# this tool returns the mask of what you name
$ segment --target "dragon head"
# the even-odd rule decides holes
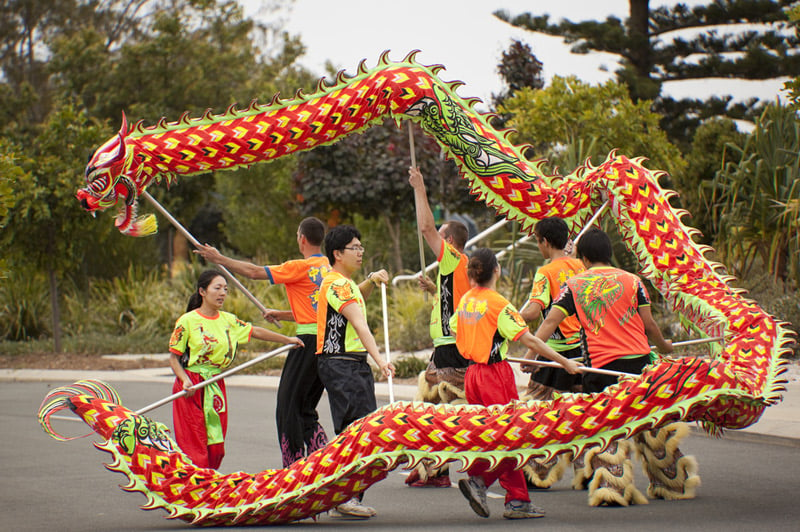
[[[116,204],[121,196],[125,204],[114,225],[124,234],[131,236],[144,236],[156,232],[155,216],[151,215],[137,219],[135,213],[139,190],[128,174],[133,160],[133,151],[127,148],[126,139],[129,133],[126,116],[123,112],[120,131],[96,150],[89,160],[85,172],[86,186],[77,191],[76,196],[83,208],[94,215],[97,210],[102,211]]]

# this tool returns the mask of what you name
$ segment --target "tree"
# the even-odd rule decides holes
[[[729,143],[726,148],[722,169],[718,173],[708,194],[716,230],[717,244],[725,262],[740,276],[747,276],[755,265],[760,263],[776,280],[800,282],[800,266],[797,261],[800,250],[800,147],[800,123],[796,112],[793,108],[779,104],[770,104],[758,120],[755,130],[739,144]]]
[[[563,162],[566,148],[585,141],[585,147],[591,150],[583,156],[599,156],[604,158],[611,149],[618,148],[621,153],[631,156],[647,155],[655,168],[677,175],[683,171],[685,164],[678,149],[672,145],[658,126],[659,116],[650,110],[650,101],[632,102],[623,83],[613,81],[597,86],[592,86],[573,77],[565,78],[556,76],[552,80],[550,86],[541,90],[522,89],[513,97],[507,100],[500,110],[511,115],[510,125],[519,132],[514,142],[533,144],[535,156],[550,158],[553,163]]]
[[[686,170],[676,177],[676,186],[681,190],[680,205],[691,214],[691,219],[685,221],[702,232],[702,236],[699,241],[708,245],[712,244],[715,236],[712,210],[705,200],[708,190],[721,166],[727,145],[742,145],[747,135],[739,132],[735,123],[728,118],[714,118],[705,122],[698,127],[692,139],[691,148],[685,157],[687,164]]]
[[[46,272],[49,284],[53,323],[54,348],[57,353],[61,351],[59,282],[70,274],[79,271],[85,258],[93,254],[93,248],[102,242],[102,229],[87,216],[83,216],[75,207],[74,195],[76,171],[85,162],[82,155],[103,139],[105,131],[91,123],[85,113],[77,112],[73,105],[64,105],[51,115],[41,135],[35,139],[30,158],[19,163],[25,171],[13,184],[12,196],[16,203],[10,210],[9,221],[2,234],[3,248],[15,252],[15,258]]]
[[[412,190],[408,183],[408,168],[410,164],[408,132],[388,121],[381,126],[375,126],[358,135],[351,135],[334,144],[301,154],[297,171],[294,176],[295,187],[305,214],[316,214],[334,225],[340,220],[351,221],[356,213],[366,218],[383,220],[390,238],[395,271],[403,270],[401,242],[402,238],[402,222],[414,219],[414,204]],[[415,128],[416,161],[425,178],[432,205],[446,205],[448,209],[455,212],[474,209],[475,203],[464,186],[458,183],[456,167],[441,157],[439,148],[435,141]]]
[[[604,22],[588,21],[576,23],[566,20],[550,25],[548,16],[534,16],[528,13],[512,17],[506,12],[496,12],[496,16],[514,25],[534,31],[562,36],[569,43],[574,43],[573,53],[600,51],[620,56],[621,67],[617,72],[618,79],[626,83],[634,100],[651,99],[664,117],[662,124],[672,138],[687,144],[695,128],[706,118],[720,115],[735,118],[756,118],[759,108],[755,100],[742,104],[731,104],[732,96],[713,97],[706,100],[686,99],[678,101],[660,94],[663,82],[712,78],[772,79],[795,74],[800,70],[800,56],[796,53],[800,40],[796,32],[788,32],[783,8],[793,2],[786,0],[717,0],[707,5],[690,8],[683,4],[650,10],[648,0],[629,0],[629,18],[624,22],[615,17],[608,17]],[[694,37],[686,39],[682,30],[702,30]],[[744,23],[757,25],[756,29],[745,29]]]
[[[502,52],[501,61],[498,65],[498,72],[504,81],[507,88],[499,94],[492,94],[493,108],[498,110],[507,99],[511,97],[523,88],[540,89],[544,87],[543,70],[543,65],[532,52],[530,46],[515,39],[506,51]],[[498,128],[505,126],[509,118],[507,115],[501,116],[499,114],[493,125]]]

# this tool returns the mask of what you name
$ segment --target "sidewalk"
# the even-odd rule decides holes
[[[795,366],[789,371],[787,390],[783,395],[783,400],[776,405],[767,408],[757,423],[741,430],[725,430],[725,437],[733,439],[748,440],[767,440],[773,443],[800,447],[800,371]],[[0,382],[52,382],[56,385],[68,384],[83,379],[99,379],[110,383],[132,381],[164,382],[167,390],[175,377],[167,366],[160,368],[155,368],[118,371],[58,370],[23,369],[17,370],[0,368]],[[279,376],[233,375],[225,379],[227,386],[259,387],[274,390],[278,388]],[[402,384],[393,384],[394,400],[412,401],[417,391],[416,385]],[[387,382],[376,382],[376,395],[381,399],[389,401],[389,387]],[[518,377],[518,384],[527,379],[521,373]],[[698,428],[697,432],[703,434],[702,430]]]

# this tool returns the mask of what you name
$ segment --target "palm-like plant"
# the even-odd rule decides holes
[[[759,261],[776,280],[800,280],[797,257],[800,241],[798,215],[800,207],[800,124],[795,110],[777,103],[769,106],[759,119],[754,130],[741,145],[730,143],[726,145],[722,168],[718,171],[711,188],[710,199],[718,247],[724,261],[740,276],[746,276]]]

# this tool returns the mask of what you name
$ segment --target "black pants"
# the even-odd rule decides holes
[[[339,354],[335,355],[318,355],[317,359],[319,375],[328,394],[334,430],[337,435],[345,429],[350,423],[371,413],[377,409],[374,387],[374,377],[365,355]]]
[[[603,369],[633,374],[641,374],[643,368],[650,362],[650,355],[646,354],[633,358],[617,359],[599,369]],[[603,391],[607,387],[616,384],[618,380],[616,376],[607,375],[592,373],[587,373],[583,375],[583,391],[587,393],[594,393]]]
[[[431,359],[436,368],[465,368],[469,366],[470,362],[461,355],[458,350],[456,344],[446,344],[435,347]]]
[[[543,385],[551,387],[558,391],[571,392],[575,390],[575,387],[582,384],[582,378],[581,374],[572,375],[560,367],[555,367],[541,366],[530,376],[533,381]],[[580,346],[560,353],[564,357],[570,359],[579,359],[583,356]]]
[[[295,461],[313,452],[327,444],[328,440],[324,430],[318,421],[318,414],[316,409],[324,388],[317,371],[316,350],[316,335],[298,335],[306,346],[292,349],[287,356],[281,376],[277,394],[276,423],[284,468]]]

